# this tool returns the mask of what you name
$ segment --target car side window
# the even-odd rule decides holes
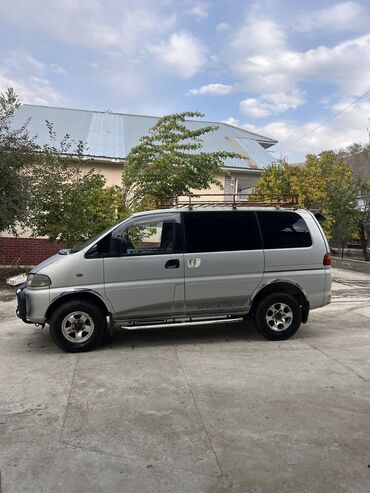
[[[253,211],[231,211],[199,212],[195,211],[185,213],[185,228],[187,252],[191,253],[204,252],[238,251],[262,249],[262,245],[256,215]]]
[[[135,224],[130,226],[117,235],[116,238],[121,238],[127,250],[123,253],[128,256],[141,255],[150,255],[172,253],[175,248],[175,230],[176,223],[168,221],[156,221],[154,222],[147,222]]]
[[[257,213],[261,229],[265,249],[296,248],[309,247],[312,245],[312,241],[308,226],[302,217],[298,213],[287,211],[260,211]]]

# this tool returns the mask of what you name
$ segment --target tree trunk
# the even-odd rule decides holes
[[[363,222],[360,222],[359,228],[360,238],[360,242],[361,242],[364,259],[365,261],[369,262],[369,256],[367,247],[368,245],[368,240],[367,240],[364,226]]]

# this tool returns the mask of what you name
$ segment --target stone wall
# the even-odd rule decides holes
[[[332,265],[337,268],[356,271],[356,272],[369,273],[370,273],[370,262],[368,262],[357,260],[343,258],[333,257]]]

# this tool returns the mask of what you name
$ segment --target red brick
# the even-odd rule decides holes
[[[24,238],[0,237],[0,265],[13,265],[17,264],[22,265],[35,265],[41,262],[55,253],[64,246],[61,242],[50,242],[46,239],[34,238]]]

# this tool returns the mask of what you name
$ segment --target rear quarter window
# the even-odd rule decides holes
[[[196,211],[184,213],[187,252],[191,253],[204,252],[239,251],[261,249],[262,245],[256,214],[253,212],[236,211],[222,212],[199,212]]]
[[[257,214],[261,229],[264,246],[265,249],[296,248],[310,247],[312,245],[312,241],[308,226],[302,217],[298,214],[294,212],[280,211],[259,211]]]

